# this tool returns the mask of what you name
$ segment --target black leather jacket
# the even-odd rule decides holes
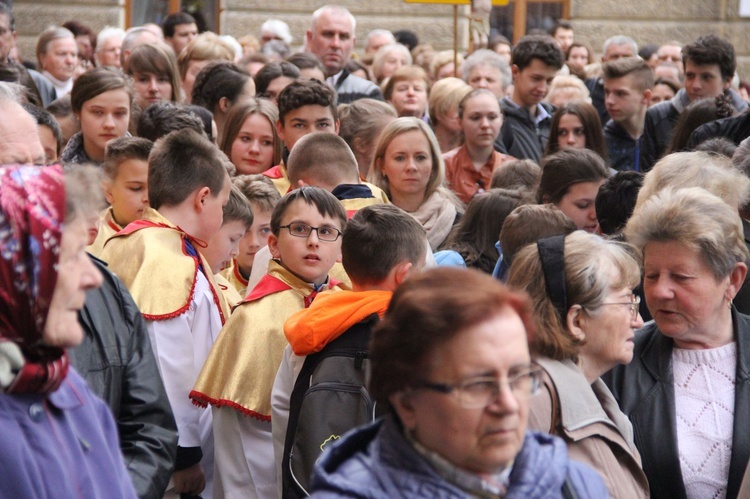
[[[500,100],[500,106],[504,116],[504,121],[499,134],[494,144],[494,149],[502,153],[510,155],[518,159],[530,159],[538,163],[540,162],[550,134],[551,117],[543,120],[537,125],[532,118],[527,109],[514,105],[510,99],[506,97]],[[552,116],[555,111],[555,107],[543,101],[541,106]]]
[[[691,135],[687,145],[689,149],[693,149],[699,145],[704,141],[716,137],[724,137],[731,141],[737,146],[745,139],[750,136],[750,112],[746,111],[738,116],[731,117],[713,121],[704,124],[695,129]]]
[[[671,141],[674,128],[680,115],[689,104],[688,98],[685,89],[681,89],[670,101],[660,102],[647,110],[642,139],[643,143],[641,154],[641,171],[648,172],[665,153]],[[748,109],[748,105],[735,91],[730,89],[727,93],[731,99],[732,104],[738,111],[743,112]]]
[[[679,459],[676,428],[674,379],[672,369],[672,358],[673,340],[661,334],[654,322],[650,322],[636,334],[633,360],[629,365],[618,366],[603,377],[624,412],[632,421],[636,445],[641,455],[644,470],[649,482],[652,499],[686,499]],[[750,455],[750,433],[747,428],[750,417],[750,317],[739,313],[733,308],[732,315],[734,334],[737,345],[737,363],[735,385],[735,401],[732,446],[727,494],[726,498],[736,498]]]
[[[87,293],[85,305],[78,316],[85,333],[83,343],[69,352],[72,363],[89,385],[93,392],[105,400],[111,409],[118,425],[121,448],[128,471],[139,497],[156,499],[163,496],[172,473],[177,445],[177,431],[174,419],[152,350],[143,318],[127,289],[106,267],[103,261],[90,257],[103,274],[103,286]]]

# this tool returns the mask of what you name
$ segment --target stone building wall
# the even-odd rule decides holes
[[[734,45],[738,60],[738,70],[743,79],[750,80],[750,18],[740,18],[739,13],[739,0],[571,0],[571,17],[576,33],[576,38],[589,43],[598,54],[603,44],[608,37],[619,34],[625,34],[632,37],[640,44],[658,44],[670,40],[675,40],[687,43],[702,35],[713,33],[726,38]]]
[[[124,0],[14,0],[13,5],[13,10],[16,20],[16,28],[18,36],[18,46],[25,59],[35,60],[35,50],[37,37],[45,29],[50,26],[59,25],[71,19],[76,19],[90,26],[95,32],[106,26],[115,26],[124,27],[125,22],[124,7]]]
[[[571,0],[570,12],[578,39],[589,43],[599,52],[605,39],[616,34],[628,34],[642,44],[661,42],[672,39],[688,42],[702,34],[715,33],[728,38],[737,48],[740,73],[750,80],[750,20],[739,17],[737,0]],[[453,7],[449,5],[408,4],[400,0],[339,0],[340,4],[347,6],[357,18],[358,50],[362,49],[366,35],[372,28],[414,29],[423,41],[431,44],[438,49],[453,48]],[[14,4],[20,48],[27,58],[33,58],[36,36],[47,26],[76,18],[98,30],[106,25],[125,26],[124,0],[16,0]],[[249,33],[257,34],[263,21],[272,17],[280,17],[287,21],[295,38],[295,45],[301,45],[312,11],[328,2],[315,0],[222,0],[221,33],[239,36]],[[463,48],[467,36],[466,7],[460,7],[459,39]]]
[[[411,29],[418,33],[421,41],[431,44],[439,50],[453,47],[453,5],[406,4],[403,0],[341,0],[336,3],[347,7],[357,19],[357,41],[356,50],[361,51],[364,46],[366,34],[372,29],[385,28],[394,31],[400,29]],[[301,0],[270,2],[266,0],[224,0],[225,9],[221,16],[222,33],[239,36],[249,33],[259,33],[260,26],[266,19],[277,17],[286,21],[295,37],[294,46],[302,45],[305,31],[309,26],[311,13],[319,7],[331,2],[316,0]],[[459,41],[467,37],[467,23],[465,17],[465,7],[459,7]]]

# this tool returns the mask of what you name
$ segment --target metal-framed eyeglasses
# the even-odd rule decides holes
[[[278,227],[281,229],[287,229],[292,236],[303,238],[309,237],[313,230],[315,231],[319,240],[329,242],[334,242],[342,235],[341,231],[334,227],[326,226],[314,227],[302,222],[293,222],[287,225]]]
[[[630,301],[626,302],[618,302],[602,303],[601,306],[615,305],[622,306],[626,306],[630,307],[631,318],[634,322],[638,319],[639,311],[639,306],[641,302],[641,297],[634,294],[630,296]]]
[[[480,376],[468,378],[452,384],[423,381],[419,382],[416,387],[446,394],[450,394],[456,397],[461,407],[469,409],[485,408],[496,401],[503,385],[507,385],[516,399],[528,397],[535,394],[539,388],[541,377],[541,370],[533,365],[511,376],[499,378],[494,376]]]

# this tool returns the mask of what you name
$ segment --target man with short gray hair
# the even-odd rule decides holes
[[[349,103],[360,98],[373,98],[379,100],[383,100],[382,92],[375,84],[364,79],[350,74],[345,66],[351,55],[356,39],[355,35],[356,21],[352,14],[344,7],[336,5],[326,5],[313,12],[310,28],[306,33],[307,50],[320,59],[325,69],[326,82],[336,90],[338,97],[338,103]]]

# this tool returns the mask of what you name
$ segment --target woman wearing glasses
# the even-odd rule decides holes
[[[623,411],[633,423],[636,441],[650,485],[652,498],[745,497],[737,494],[750,454],[750,433],[746,430],[750,416],[750,317],[738,313],[732,303],[746,275],[749,255],[743,236],[743,226],[736,210],[717,197],[700,188],[661,191],[641,204],[626,227],[626,238],[643,252],[644,294],[654,321],[648,324],[636,338],[634,363],[614,369],[609,384]]]
[[[538,384],[538,370],[532,365],[526,335],[532,324],[527,299],[508,290],[490,277],[473,270],[438,267],[408,280],[395,292],[383,321],[372,334],[370,392],[387,415],[376,423],[347,434],[319,459],[313,480],[313,497],[514,497],[533,498],[544,497],[606,497],[606,488],[597,474],[588,467],[568,460],[564,444],[557,438],[526,431],[529,403]]]
[[[563,437],[572,458],[591,465],[602,475],[612,498],[648,498],[648,486],[634,442],[631,425],[600,377],[616,365],[629,363],[633,356],[634,329],[644,326],[638,311],[639,299],[633,295],[633,289],[640,281],[640,269],[632,248],[579,230],[570,235],[546,238],[524,248],[514,259],[510,271],[509,286],[527,291],[531,297],[539,331],[531,337],[530,347],[538,365],[543,369],[543,381],[540,393],[530,401],[529,428]]]

